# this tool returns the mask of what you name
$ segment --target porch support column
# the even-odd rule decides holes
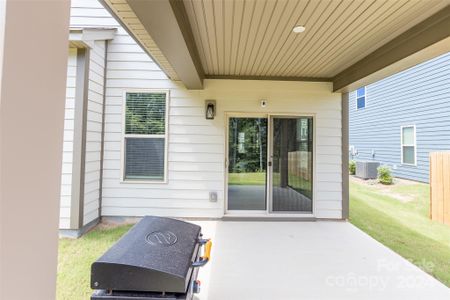
[[[342,144],[342,219],[349,219],[349,92],[345,93],[342,93],[341,105],[342,139],[341,146]]]
[[[86,135],[88,102],[89,66],[90,48],[79,48],[77,51],[77,65],[76,82],[74,124],[73,155],[72,170],[72,181],[70,219],[70,229],[77,230],[83,228],[84,210],[84,204],[85,172]]]
[[[68,47],[70,1],[36,1],[8,0],[0,2],[0,74],[0,299],[17,300],[25,298],[24,293],[29,293],[30,297],[37,300],[55,300],[61,167],[63,142],[64,113]]]

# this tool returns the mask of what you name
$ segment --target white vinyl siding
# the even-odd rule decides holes
[[[402,126],[401,129],[401,163],[405,165],[416,165],[416,133],[415,126]]]
[[[61,183],[60,210],[60,229],[69,229],[70,227],[71,204],[72,188],[72,172],[73,150],[74,128],[74,120],[75,98],[76,85],[77,63],[77,48],[69,48],[68,58],[66,90],[64,127],[62,172]]]
[[[333,92],[330,83],[259,81],[205,80],[205,90],[186,90],[181,82],[171,81],[160,69],[123,28],[119,27],[113,41],[108,42],[105,114],[105,130],[102,201],[102,216],[132,216],[155,215],[179,217],[222,217],[224,213],[225,167],[225,112],[289,113],[314,115],[316,124],[315,195],[315,215],[320,218],[342,218],[341,141],[341,95]],[[169,90],[170,100],[168,109],[167,168],[167,183],[157,183],[147,184],[122,182],[123,110],[123,96],[125,92],[136,89],[143,90],[155,89],[160,90]],[[97,1],[73,0],[71,26],[86,27],[104,27],[117,22],[105,16],[102,6]],[[206,99],[215,99],[217,103],[217,114],[214,120],[205,120],[204,105]],[[218,193],[218,202],[209,202],[209,194],[212,190]],[[268,99],[267,108],[260,108],[260,99]]]
[[[71,27],[75,27],[81,28],[85,27],[98,28],[105,28],[118,27],[119,25],[115,19],[111,15],[99,2],[98,0],[71,0],[70,25]]]
[[[105,41],[88,42],[89,62],[88,64],[89,68],[87,86],[86,135],[84,185],[84,191],[83,226],[99,217],[100,202],[99,199],[100,195],[101,163],[101,148],[102,132],[104,89],[104,81]],[[77,65],[77,49],[69,48],[69,56],[67,84],[63,159],[61,193],[60,216],[60,229],[70,229],[71,203],[72,193],[72,182],[74,138],[74,126],[81,124],[81,120],[74,121],[75,104],[75,100]]]
[[[104,77],[106,41],[95,41],[89,43],[90,49],[89,71],[88,90],[86,134],[85,169],[84,204],[84,211],[83,226],[99,217],[100,202],[99,199],[100,195],[101,163],[101,150],[104,95]]]
[[[105,143],[105,151],[102,214],[106,216],[142,216],[148,214],[182,217],[222,217],[224,212],[225,168],[225,112],[269,112],[314,114],[317,122],[316,146],[317,150],[315,197],[316,216],[323,218],[340,218],[342,213],[341,150],[341,115],[340,94],[332,94],[328,83],[306,83],[221,80],[205,80],[205,90],[197,91],[186,90],[181,83],[169,80],[121,28],[117,36],[110,44],[108,55]],[[129,88],[138,89],[170,89],[168,164],[168,184],[121,184],[122,112],[123,93]],[[205,99],[217,99],[217,117],[213,120],[205,120],[204,103]],[[262,97],[270,97],[268,109],[261,108],[259,104]],[[218,192],[218,202],[209,202],[209,191]]]
[[[86,41],[89,54],[89,64],[87,95],[86,136],[84,197],[83,218],[83,226],[99,217],[100,207],[101,151],[103,112],[106,41]],[[77,49],[69,49],[69,56],[67,86],[63,160],[61,192],[60,219],[60,229],[70,229],[70,216],[71,204],[73,143],[75,122],[74,118],[76,79],[76,57]],[[71,13],[70,28],[84,28],[88,27],[99,28],[117,28],[119,25],[97,0],[71,0]]]

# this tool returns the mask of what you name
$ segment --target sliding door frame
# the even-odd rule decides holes
[[[301,114],[268,114],[268,132],[267,155],[268,155],[267,159],[268,163],[267,172],[267,192],[266,190],[267,211],[269,215],[288,216],[290,217],[295,216],[302,216],[313,217],[315,216],[316,184],[316,119],[315,114],[308,114],[305,113]],[[274,147],[273,140],[273,122],[274,118],[286,119],[295,118],[302,118],[300,117],[312,118],[313,129],[312,132],[313,145],[312,162],[312,212],[292,211],[273,211],[273,145]]]
[[[224,167],[224,212],[225,216],[236,217],[264,217],[307,218],[315,218],[316,184],[316,129],[316,114],[312,113],[278,113],[272,112],[268,113],[262,112],[225,112],[225,124],[224,128],[225,142]],[[298,118],[301,117],[308,117],[313,119],[313,151],[312,160],[313,158],[312,168],[313,187],[312,192],[313,196],[312,203],[312,212],[274,212],[272,209],[272,166],[269,166],[269,162],[272,162],[271,156],[273,152],[273,118]],[[266,178],[266,210],[228,210],[228,178],[229,156],[229,124],[230,118],[267,118],[267,130],[268,134],[267,139],[267,155]]]
[[[227,216],[231,215],[238,216],[266,216],[268,207],[267,196],[268,177],[267,168],[266,164],[266,185],[265,210],[228,210],[228,179],[229,175],[228,171],[229,165],[229,128],[230,118],[263,118],[268,119],[268,114],[264,113],[245,113],[241,112],[233,113],[230,112],[225,114],[225,163],[224,177],[225,183],[224,194],[225,202],[224,212]],[[266,131],[269,132],[269,126]]]

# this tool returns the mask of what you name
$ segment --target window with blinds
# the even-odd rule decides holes
[[[161,182],[165,181],[166,167],[166,158],[167,122],[166,118],[167,104],[167,92],[126,92],[124,135],[124,168],[123,172],[124,180],[133,181],[152,181]]]

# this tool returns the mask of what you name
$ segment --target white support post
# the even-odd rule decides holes
[[[0,236],[0,299],[11,300],[30,298],[40,300],[48,300],[55,299],[57,256],[59,204],[66,79],[70,0],[0,0],[0,47]]]

